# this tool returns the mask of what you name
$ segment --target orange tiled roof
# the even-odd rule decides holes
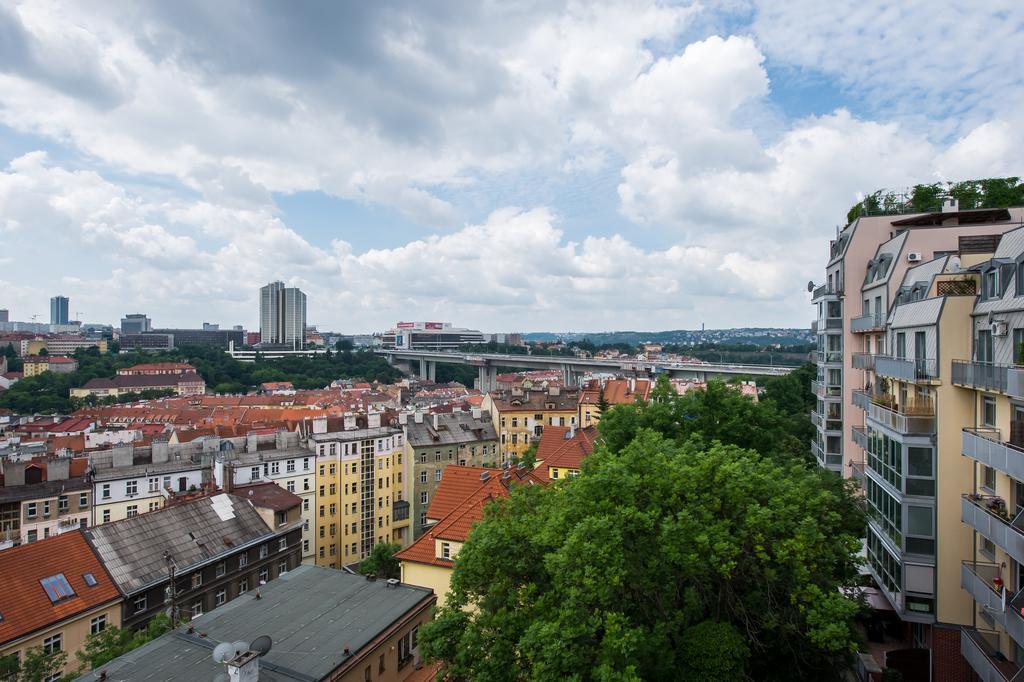
[[[580,470],[583,460],[592,453],[598,434],[597,428],[592,426],[577,430],[572,438],[567,438],[570,429],[566,427],[554,427],[550,426],[545,428],[538,444],[537,459],[542,462],[534,473],[546,482],[550,480],[548,473],[550,467]]]
[[[0,552],[0,573],[3,577],[4,588],[0,593],[0,643],[10,642],[38,629],[58,622],[119,598],[117,588],[79,529],[41,541],[23,545]],[[62,572],[75,594],[56,603],[52,603],[40,581]],[[84,573],[91,573],[98,583],[91,588],[85,583]]]
[[[454,510],[469,496],[479,489],[483,484],[480,477],[482,473],[487,472],[491,477],[500,476],[501,469],[467,466],[446,466],[441,480],[428,507],[427,514],[427,519],[442,519]]]
[[[606,382],[604,389],[604,394],[606,402],[611,405],[626,404],[631,404],[638,399],[647,400],[653,383],[645,378],[636,380],[631,390],[631,380],[625,379],[611,379]],[[580,392],[580,404],[598,404],[600,397],[600,388],[588,388]]]

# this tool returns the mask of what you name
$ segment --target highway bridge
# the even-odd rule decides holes
[[[644,376],[666,374],[673,378],[684,378],[704,381],[714,378],[726,379],[739,376],[763,377],[785,375],[792,371],[794,367],[714,363],[645,361],[514,354],[478,353],[455,351],[425,351],[394,349],[377,349],[376,353],[384,356],[390,364],[431,381],[435,380],[437,363],[461,364],[478,367],[479,390],[489,391],[497,389],[497,367],[504,367],[533,370],[550,369],[561,370],[566,386],[576,386],[582,373],[611,373]]]

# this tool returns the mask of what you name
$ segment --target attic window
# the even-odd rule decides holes
[[[76,596],[75,592],[71,587],[63,573],[58,574],[39,580],[52,603],[56,604]]]
[[[88,587],[95,587],[98,583],[93,573],[88,572],[83,574],[83,578],[85,582]]]

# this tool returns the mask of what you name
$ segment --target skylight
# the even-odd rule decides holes
[[[62,572],[55,575],[45,578],[40,581],[51,602],[55,604],[67,599],[77,596]]]
[[[91,572],[83,573],[83,578],[87,586],[92,587],[96,586],[98,584],[96,578]]]

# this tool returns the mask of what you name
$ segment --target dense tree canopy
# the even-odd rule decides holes
[[[399,561],[393,556],[401,549],[401,545],[392,543],[379,543],[374,545],[369,556],[362,560],[358,566],[359,573],[365,575],[372,575],[382,579],[399,578],[400,574]]]
[[[835,678],[856,647],[852,621],[860,606],[842,597],[837,588],[854,580],[864,518],[859,503],[840,479],[807,464],[803,444],[785,431],[786,415],[771,400],[757,404],[714,382],[707,390],[676,396],[662,383],[649,405],[611,407],[600,422],[602,440],[577,477],[550,487],[516,486],[509,500],[492,504],[457,556],[448,601],[419,637],[427,657],[443,660],[454,677],[476,680],[568,679],[815,680]]]

